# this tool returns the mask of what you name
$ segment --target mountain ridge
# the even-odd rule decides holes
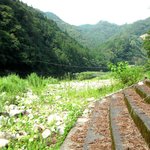
[[[113,34],[117,28],[115,27],[119,27],[118,25],[111,23],[113,24],[106,22],[108,21],[99,21],[97,24],[93,25],[88,24],[84,25],[77,26],[71,25],[65,22],[57,16],[55,14],[48,12],[45,13],[45,14],[48,18],[53,20],[56,21],[57,24],[59,28],[65,32],[67,32],[70,36],[74,38],[81,44],[86,47],[91,48],[95,48],[99,46],[99,45],[96,41],[98,40],[103,42],[107,38]],[[112,27],[111,31],[107,31],[108,27],[107,29],[102,28],[105,26],[112,26]],[[101,33],[96,31],[100,30],[102,31],[101,32]],[[99,35],[102,34],[102,36]],[[101,30],[106,30],[104,31]],[[94,32],[95,34],[92,33]],[[96,34],[97,36],[94,35]],[[97,46],[92,46],[95,45]],[[100,27],[99,25],[100,23]],[[86,42],[87,41],[89,42]]]
[[[143,45],[143,41],[139,38],[140,36],[146,33],[150,30],[150,17],[147,18],[142,20],[139,20],[131,24],[127,24],[119,25],[112,23],[107,22],[109,21],[100,21],[96,24],[92,25],[88,24],[77,26],[71,26],[67,23],[63,22],[65,25],[60,24],[61,20],[61,19],[57,22],[56,22],[60,29],[61,29],[66,32],[72,37],[75,39],[82,45],[90,50],[90,54],[94,57],[95,63],[102,65],[106,64],[108,62],[127,61],[128,61],[132,64],[141,64],[147,56],[146,52],[145,51],[142,46]],[[103,61],[106,63],[101,63],[101,61]],[[133,60],[135,61],[130,61]]]

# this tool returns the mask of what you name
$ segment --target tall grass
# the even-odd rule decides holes
[[[130,65],[126,62],[119,62],[115,65],[116,64],[110,64],[110,66],[109,66],[111,70],[112,71],[115,78],[121,80],[119,81],[126,85],[128,85],[128,86],[133,84],[137,82],[142,79],[144,79],[143,75],[144,73],[143,67],[137,66],[128,66]]]
[[[0,78],[0,92],[4,92],[14,95],[18,93],[22,93],[26,91],[27,89],[27,82],[19,77],[18,75],[13,74],[11,75],[10,75],[6,77]]]
[[[50,77],[46,78],[38,76],[36,73],[33,73],[27,76],[27,81],[29,85],[32,89],[33,91],[37,93],[41,93],[41,91],[45,88],[47,88],[45,87],[49,84],[53,84],[58,83],[58,80],[54,78]]]
[[[17,103],[15,96],[17,95],[21,95],[21,94],[26,92],[28,88],[28,86],[27,82],[19,77],[19,76],[14,74],[10,75],[6,77],[0,78],[0,99],[1,97],[0,105],[2,109],[6,101],[10,104],[14,104]]]

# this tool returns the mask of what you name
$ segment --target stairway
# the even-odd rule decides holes
[[[86,117],[82,116],[74,127],[70,132],[61,147],[61,150],[112,150],[110,149],[117,150],[150,150],[150,80],[146,80],[116,93],[106,97],[102,100],[95,102],[93,107],[89,109],[92,110]]]

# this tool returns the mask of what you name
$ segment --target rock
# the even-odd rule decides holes
[[[29,119],[33,119],[34,118],[33,114],[30,114],[28,115]]]
[[[138,82],[138,85],[142,85],[145,84],[141,81],[142,82]]]
[[[27,109],[26,112],[28,112],[30,115],[32,113],[32,109]]]
[[[57,121],[56,124],[58,126],[62,124],[64,122],[61,121]]]
[[[42,136],[44,139],[48,137],[51,133],[52,132],[48,129],[44,130],[44,132],[42,134]]]
[[[65,126],[66,125],[60,125],[62,126],[58,126],[57,129],[59,131],[60,135],[63,135],[64,134]]]
[[[28,134],[24,131],[19,131],[19,135],[22,136],[26,136]]]
[[[87,100],[88,102],[95,101],[95,98],[93,97],[89,98],[87,98]]]
[[[15,135],[10,133],[4,132],[0,132],[0,139],[15,139],[17,137]]]
[[[33,130],[36,132],[39,131],[39,132],[43,132],[45,128],[42,124],[37,125],[39,124],[34,124]]]
[[[5,105],[4,110],[5,108],[6,112],[10,112],[9,111],[17,108],[17,106],[12,104],[11,105],[7,106],[9,105]]]
[[[56,96],[55,98],[56,100],[60,100],[61,98],[61,96]]]
[[[26,114],[26,111],[24,110],[12,109],[14,110],[10,110],[9,114],[12,118],[12,116],[17,116]]]
[[[55,120],[56,121],[58,122],[62,120],[62,118],[57,114],[50,114],[52,115],[48,116],[47,121],[48,119],[48,123],[50,123]]]
[[[5,139],[0,139],[0,148],[7,146],[9,142],[9,140]]]
[[[17,105],[12,104],[8,106],[9,111],[10,110],[17,109]]]
[[[16,133],[16,138],[19,139],[23,138],[23,137],[27,136],[27,133],[24,131],[19,131],[17,135]]]

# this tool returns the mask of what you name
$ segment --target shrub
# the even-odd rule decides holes
[[[143,69],[141,67],[133,66],[129,66],[127,62],[118,62],[116,65],[112,64],[109,65],[109,67],[113,73],[114,77],[120,80],[123,84],[130,85],[134,84],[135,83],[141,79],[143,74]]]
[[[0,81],[0,92],[6,92],[12,95],[15,95],[16,94],[25,92],[27,89],[27,84],[25,80],[21,79],[18,75],[17,75],[14,74],[10,75],[6,77],[1,78]]]
[[[33,74],[28,75],[27,80],[29,84],[30,85],[34,87],[34,88],[38,88],[43,87],[47,84],[46,83],[43,77],[39,77],[36,73],[31,73]]]
[[[36,73],[31,73],[33,74],[28,75],[27,79],[28,83],[33,91],[34,92],[37,94],[40,94],[44,88],[47,88],[45,87],[49,84],[53,84],[58,83],[58,80],[51,77],[46,78],[38,76]]]

